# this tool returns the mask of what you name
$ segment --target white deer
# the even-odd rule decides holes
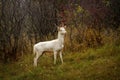
[[[65,25],[61,25],[63,26],[58,27],[58,38],[54,40],[42,42],[40,42],[34,45],[34,49],[33,50],[34,54],[36,54],[36,56],[34,58],[34,66],[37,66],[37,61],[39,57],[44,53],[42,52],[49,51],[53,51],[54,53],[54,64],[56,64],[56,60],[57,54],[59,51],[59,55],[62,63],[63,63],[62,54],[62,50],[64,46],[64,37],[66,33],[66,29],[65,31],[66,26]]]

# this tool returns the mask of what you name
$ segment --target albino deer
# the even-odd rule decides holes
[[[62,50],[64,46],[64,37],[66,33],[65,27],[67,26],[63,25],[60,27],[58,27],[58,38],[54,40],[42,42],[40,42],[34,45],[34,49],[33,50],[34,54],[36,54],[36,56],[34,58],[34,66],[37,66],[37,61],[39,57],[44,53],[42,52],[49,51],[53,51],[54,53],[54,64],[56,64],[56,60],[57,54],[59,51],[59,55],[62,63],[63,63],[62,54]]]

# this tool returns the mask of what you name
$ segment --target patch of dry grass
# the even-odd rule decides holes
[[[53,63],[53,55],[43,55],[43,56],[39,58],[38,65],[35,69],[35,67],[33,67],[33,55],[26,55],[21,58],[18,62],[10,63],[2,66],[2,64],[1,63],[0,70],[0,80],[119,80],[120,78],[120,73],[119,75],[120,69],[120,62],[119,64],[120,58],[120,46],[114,46],[116,45],[110,46],[106,45],[106,46],[96,49],[89,49],[85,52],[84,53],[76,52],[75,53],[71,52],[65,52],[64,56],[63,54],[64,60],[64,64],[61,65],[60,59],[58,57],[57,63],[55,66]]]

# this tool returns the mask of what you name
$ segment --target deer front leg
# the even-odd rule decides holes
[[[57,52],[58,51],[54,51],[54,64],[56,64]]]
[[[63,64],[62,52],[62,49],[59,54],[62,64]]]

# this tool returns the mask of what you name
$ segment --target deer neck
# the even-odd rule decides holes
[[[64,35],[61,35],[58,31],[58,39],[60,43],[60,44],[64,44]]]

